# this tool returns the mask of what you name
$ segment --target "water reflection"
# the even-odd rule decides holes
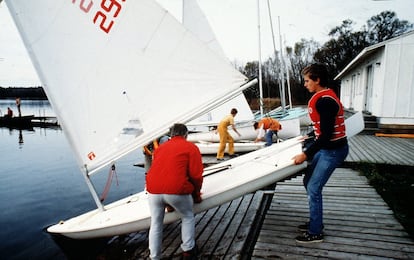
[[[20,146],[22,146],[24,142],[23,137],[22,131],[20,128],[19,133],[19,139],[18,144],[19,142]]]
[[[2,166],[0,182],[0,225],[3,229],[0,233],[0,259],[98,259],[94,257],[104,244],[97,241],[84,242],[90,246],[90,252],[80,249],[83,243],[78,243],[65,239],[57,241],[44,231],[45,228],[56,223],[61,220],[76,216],[96,208],[69,145],[60,128],[46,128],[34,127],[30,129],[20,129],[0,127],[0,162]],[[116,168],[117,173],[105,200],[108,204],[119,199],[143,190],[144,186],[144,172],[142,168],[132,166],[138,161],[144,161],[141,149],[117,161]],[[37,101],[33,102],[24,100],[21,105],[23,115],[32,111],[46,111],[35,115],[50,116],[55,116],[48,103]],[[92,176],[97,191],[101,194],[107,184],[109,168],[106,168]],[[0,99],[0,107],[2,111],[13,104],[14,100],[5,101]]]

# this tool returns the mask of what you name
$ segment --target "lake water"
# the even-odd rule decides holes
[[[80,214],[95,208],[96,206],[84,180],[67,141],[61,129],[34,128],[33,130],[11,130],[7,128],[0,128],[0,199],[0,228],[0,259],[67,259],[70,251],[85,250],[77,247],[69,246],[69,242],[64,242],[60,245],[44,230],[48,226],[57,222]],[[142,150],[138,150],[117,161],[116,166],[118,185],[116,179],[113,180],[111,188],[105,203],[109,203],[126,196],[143,190],[144,184],[144,172],[142,168],[132,165],[143,160]],[[56,116],[47,101],[29,101],[23,100],[21,105],[22,115],[49,116]],[[91,177],[96,189],[100,194],[104,189],[109,171],[109,166]],[[17,110],[14,100],[0,100],[0,110],[3,115],[9,105],[17,115]]]

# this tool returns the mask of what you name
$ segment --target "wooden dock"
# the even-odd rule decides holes
[[[301,175],[277,184],[275,189],[269,189],[246,195],[230,202],[196,215],[196,240],[200,250],[200,259],[274,259],[278,258],[299,259],[335,258],[340,259],[414,259],[414,242],[394,217],[393,213],[382,199],[368,183],[365,177],[350,169],[340,168],[335,171],[324,190],[325,239],[323,243],[299,244],[294,241],[298,233],[296,227],[307,220],[308,206]],[[366,162],[414,166],[414,139],[408,139],[357,135],[350,139],[350,152],[346,162]],[[98,259],[148,259],[148,237],[146,231],[113,238],[99,255]],[[165,226],[163,246],[165,259],[179,259],[181,251],[180,246],[180,222]]]
[[[300,234],[297,230],[297,226],[308,220],[308,207],[307,196],[302,183],[303,176],[299,176],[293,179],[277,184],[273,200],[264,221],[252,255],[252,259],[299,258],[311,259],[318,258],[355,259],[414,259],[414,241],[410,238],[401,225],[393,216],[393,212],[370,185],[365,177],[350,169],[338,168],[333,174],[324,189],[324,228],[325,237],[323,243],[302,244],[295,242],[295,237]]]
[[[269,195],[262,191],[257,192],[246,195],[237,199],[196,215],[196,242],[200,251],[200,259],[237,259],[243,255],[248,255],[249,247],[249,242],[254,242],[252,235],[256,233],[261,223],[262,217],[273,195]],[[98,259],[149,259],[148,240],[148,232],[144,231],[122,236],[114,237],[108,244],[104,251],[99,254]],[[182,250],[180,248],[181,241],[180,230],[180,221],[172,224],[166,225],[164,229],[163,248],[163,256],[167,259],[180,259]]]
[[[366,162],[380,164],[400,165],[409,166],[414,166],[414,139],[412,138],[379,137],[372,135],[357,135],[349,139],[350,150],[345,162]]]

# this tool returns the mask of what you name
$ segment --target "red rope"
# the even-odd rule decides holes
[[[115,167],[114,163],[111,167],[111,169],[109,171],[108,178],[103,192],[101,196],[100,200],[103,201],[105,200],[109,192],[112,182],[113,176],[115,176],[117,184],[118,187],[119,185],[118,180],[115,168]]]

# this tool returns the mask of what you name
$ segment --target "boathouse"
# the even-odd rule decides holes
[[[365,48],[334,78],[341,81],[341,91],[340,98],[345,107],[358,111],[363,111],[376,117],[379,129],[397,129],[405,131],[414,132],[414,30],[402,35]]]

